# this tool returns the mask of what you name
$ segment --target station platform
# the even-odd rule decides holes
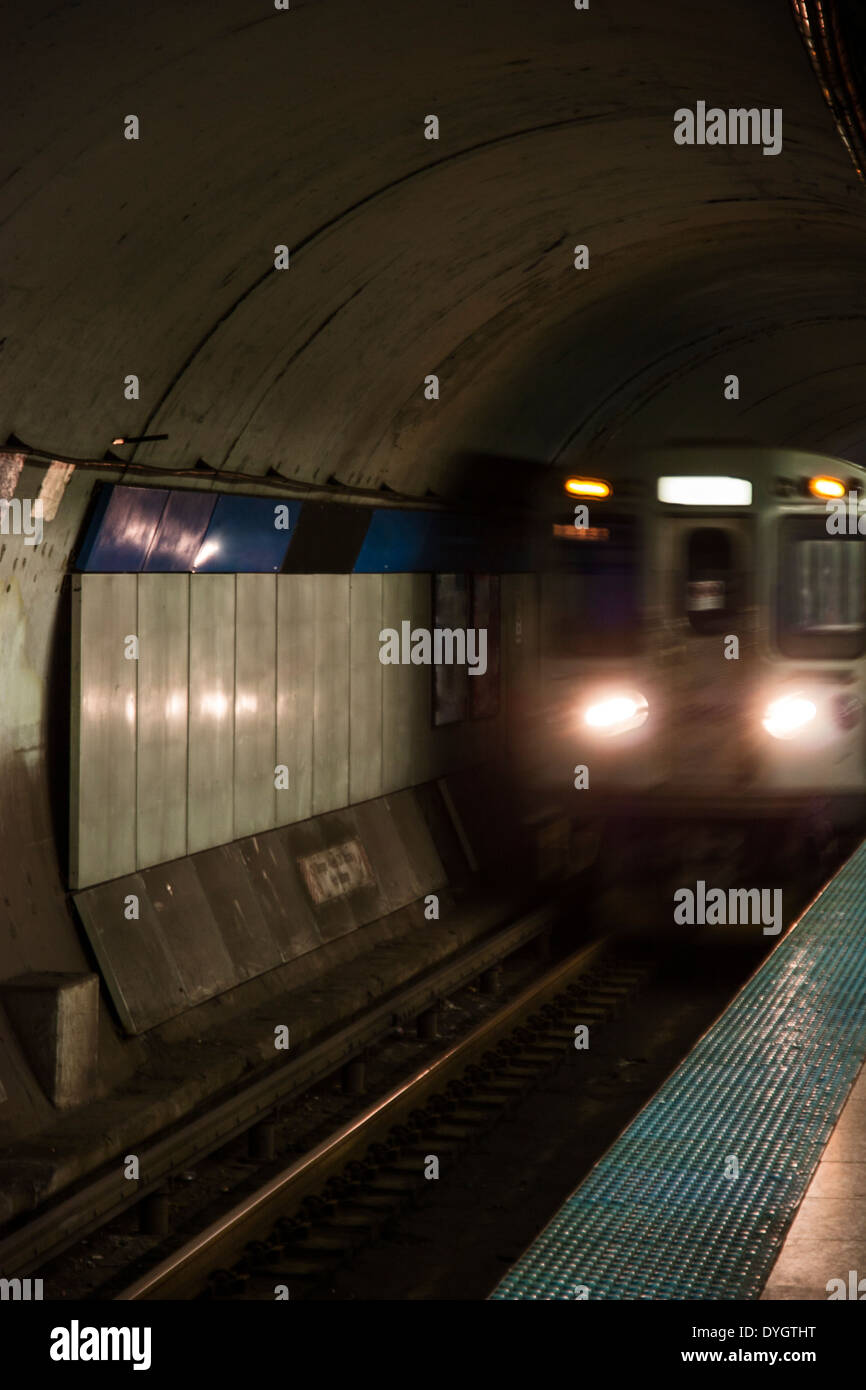
[[[740,1300],[851,1297],[861,1276],[866,1293],[866,1071],[861,1070],[866,1052],[866,845],[864,841],[782,939],[718,1019],[597,1164],[490,1295],[494,1300]]]

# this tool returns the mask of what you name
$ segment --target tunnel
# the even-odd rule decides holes
[[[308,1073],[308,1085],[351,1065],[385,1028],[435,1028],[423,976],[472,955],[476,977],[491,981],[499,960],[482,956],[494,927],[523,921],[522,948],[540,936],[551,862],[587,849],[559,843],[560,819],[520,799],[522,693],[541,616],[530,563],[470,553],[480,532],[521,534],[547,478],[605,470],[631,451],[699,447],[793,451],[866,466],[864,21],[848,0],[732,0],[707,8],[680,0],[537,4],[234,0],[138,6],[59,0],[7,11],[2,240],[0,535],[0,1228],[3,1276],[33,1275],[59,1244],[46,1234],[70,1202],[69,1239],[85,1230],[81,1192],[100,1180],[99,1213],[120,1211],[137,1181],[156,1234],[167,1186],[195,1158],[124,1179],[123,1166],[252,1081],[308,1055],[377,1007],[387,1022]],[[401,625],[450,628],[499,633],[452,669],[400,649]],[[248,1133],[272,1107],[276,1092],[224,1133]],[[397,642],[392,666],[381,658],[384,632]],[[382,1002],[414,987],[412,1007]],[[694,582],[718,583],[716,559]]]

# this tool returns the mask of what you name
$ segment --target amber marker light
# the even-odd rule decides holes
[[[611,489],[608,483],[600,479],[570,478],[565,482],[565,489],[571,496],[602,499],[611,496]]]
[[[808,486],[812,495],[821,499],[831,499],[844,497],[846,493],[845,485],[841,480],[826,476],[818,476],[810,479]]]

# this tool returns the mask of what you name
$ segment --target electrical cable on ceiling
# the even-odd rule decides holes
[[[446,505],[445,500],[394,491],[390,489],[368,488],[339,483],[312,483],[299,479],[289,479],[273,468],[263,475],[197,466],[190,468],[170,468],[132,462],[83,458],[31,447],[20,441],[6,445],[4,449],[26,454],[29,461],[61,462],[86,470],[130,473],[157,478],[194,478],[278,489],[286,495],[337,499],[341,497],[375,500],[380,505],[410,504],[418,508],[437,509]]]

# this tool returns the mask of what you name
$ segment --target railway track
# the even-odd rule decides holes
[[[491,1127],[575,1049],[577,1027],[600,1028],[617,1013],[651,974],[651,958],[618,951],[599,939],[554,967],[433,1062],[424,1066],[154,1266],[113,1296],[123,1301],[210,1298],[263,1299],[312,1297],[332,1272],[393,1225],[402,1211],[418,1201],[439,1169]]]
[[[203,1110],[140,1145],[142,1175],[138,1181],[126,1181],[120,1161],[114,1162],[69,1194],[51,1202],[25,1222],[17,1223],[0,1238],[0,1277],[31,1275],[151,1197],[159,1201],[166,1185],[228,1143],[268,1122],[276,1108],[301,1096],[312,1087],[357,1061],[398,1027],[427,1016],[456,991],[498,969],[501,963],[547,933],[556,920],[557,908],[548,903],[535,908],[477,941],[376,1003],[362,1015],[221,1098]]]

